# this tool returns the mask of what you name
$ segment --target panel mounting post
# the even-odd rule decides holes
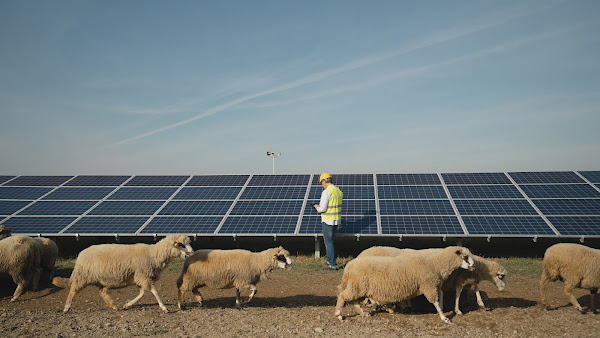
[[[492,236],[490,235],[488,235],[487,238],[487,242],[491,242],[491,240]]]
[[[360,234],[356,234],[356,237],[357,241],[360,241],[360,237],[361,235]]]
[[[402,241],[403,240],[403,236],[401,235],[399,235],[399,241]]]
[[[536,234],[533,238],[533,242],[537,242],[538,237]]]
[[[319,242],[318,235],[314,235],[315,243],[315,259],[319,259],[320,257],[320,247]]]
[[[578,240],[582,243],[584,243],[585,237],[586,236],[580,236],[582,237]]]
[[[277,241],[277,234],[273,234],[273,237],[274,241]]]

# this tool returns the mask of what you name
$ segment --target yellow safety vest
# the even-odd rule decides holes
[[[321,214],[322,221],[341,220],[342,205],[343,193],[337,186],[331,185],[326,189],[329,193],[330,197],[327,209],[324,213]]]

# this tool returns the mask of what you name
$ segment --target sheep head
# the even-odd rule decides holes
[[[0,226],[0,240],[11,236],[11,232],[10,229],[9,229],[4,226]]]
[[[474,265],[474,261],[471,255],[472,255],[469,249],[461,247],[457,247],[455,251],[455,254],[460,257],[461,261],[461,263],[460,268],[470,270],[468,271],[473,271],[475,267]]]
[[[173,235],[167,236],[164,240],[168,241],[169,245],[170,243],[174,249],[178,251],[175,255],[180,257],[184,259],[189,256],[193,254],[194,251],[190,244],[190,240],[188,236],[181,234],[177,234]]]
[[[289,257],[289,252],[281,247],[281,246],[277,248],[272,249],[274,250],[273,255],[273,259],[277,265],[277,267],[284,269],[291,269],[292,265],[292,261]]]
[[[497,287],[499,291],[503,291],[505,288],[505,278],[507,274],[507,270],[505,268],[494,262],[495,264],[493,265],[497,265],[497,271],[496,269],[495,274],[493,277],[493,281]]]

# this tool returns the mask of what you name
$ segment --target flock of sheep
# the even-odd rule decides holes
[[[155,297],[161,310],[168,312],[155,286],[161,272],[171,260],[180,256],[186,260],[176,284],[178,289],[178,309],[184,310],[184,293],[191,291],[200,305],[203,299],[199,289],[204,286],[223,289],[236,288],[236,306],[240,308],[255,296],[258,284],[275,268],[290,269],[292,264],[288,252],[281,247],[254,253],[246,250],[193,250],[188,236],[180,234],[170,235],[155,244],[103,244],[91,246],[80,252],[70,278],[52,277],[53,269],[58,253],[57,245],[50,239],[11,235],[9,230],[0,225],[0,273],[10,274],[17,287],[10,302],[17,300],[29,283],[37,290],[40,278],[50,281],[56,286],[70,289],[63,312],[69,311],[75,294],[88,285],[99,285],[100,295],[109,307],[118,310],[108,293],[109,288],[136,284],[140,289],[139,294],[121,308],[126,309],[134,305],[148,289]],[[443,292],[455,290],[454,312],[460,316],[459,297],[465,287],[475,291],[479,308],[485,308],[478,287],[479,282],[486,280],[494,283],[499,290],[504,290],[507,271],[496,262],[474,255],[465,247],[451,246],[446,248],[417,250],[388,247],[374,247],[367,249],[345,266],[338,294],[335,315],[343,320],[341,312],[346,303],[353,303],[361,315],[370,315],[372,309],[381,308],[391,312],[396,304],[406,308],[410,299],[422,295],[434,305],[442,321],[451,322],[443,313]],[[575,288],[589,289],[591,293],[591,309],[595,314],[595,295],[600,285],[600,251],[582,245],[562,243],[551,246],[545,253],[540,288],[542,304],[546,304],[545,289],[548,281],[564,280],[565,294],[579,311],[585,312],[571,292]],[[250,289],[250,296],[243,302],[239,294],[242,289]],[[368,312],[363,311],[363,307],[370,307]]]

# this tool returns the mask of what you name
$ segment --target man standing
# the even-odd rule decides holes
[[[326,252],[328,268],[332,270],[337,270],[335,251],[333,238],[335,231],[341,222],[341,215],[343,194],[339,188],[332,184],[332,176],[328,173],[325,172],[320,175],[319,182],[323,187],[324,189],[321,195],[320,202],[319,204],[315,204],[314,207],[321,215],[323,236]]]

